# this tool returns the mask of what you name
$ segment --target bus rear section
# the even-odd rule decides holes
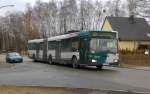
[[[43,59],[44,55],[43,52],[44,52],[43,48],[44,50],[44,39],[35,39],[33,40],[29,40],[28,43],[28,55],[30,59],[31,57],[34,61],[43,60],[45,59]]]

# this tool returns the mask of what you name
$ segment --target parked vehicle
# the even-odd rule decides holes
[[[19,63],[23,62],[23,58],[19,53],[15,52],[9,52],[8,54],[7,52],[6,58],[6,62],[11,63]]]

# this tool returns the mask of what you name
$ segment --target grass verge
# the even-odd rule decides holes
[[[6,86],[2,85],[4,86],[0,86],[0,94],[145,94],[143,93],[136,93],[128,92],[114,91],[98,90],[94,89],[96,90],[92,89],[80,89],[66,88],[56,87],[58,88],[54,87],[41,87],[25,86]]]

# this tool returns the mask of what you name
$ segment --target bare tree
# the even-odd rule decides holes
[[[150,20],[150,0],[138,0],[136,3],[136,7],[137,5],[136,9],[137,13],[135,14],[141,17],[147,18],[149,22]]]
[[[125,16],[126,13],[124,12],[126,11],[125,8],[125,4],[121,2],[123,1],[119,0],[114,0],[112,1],[107,1],[105,5],[104,6],[104,7],[106,11],[106,15],[109,16],[115,16],[116,17]]]
[[[95,9],[92,1],[91,0],[85,1],[87,0],[81,0],[80,3],[80,16],[81,30],[88,30],[92,29],[93,25],[92,27],[93,23],[92,23],[94,19],[94,9]]]
[[[16,50],[20,52],[22,49],[23,47],[25,50],[25,39],[24,41],[25,37],[25,26],[24,22],[23,15],[22,13],[14,13],[9,15],[8,14],[9,22],[8,20],[8,25],[7,25],[9,28],[9,36],[12,35],[13,36],[15,40]]]
[[[150,19],[150,0],[127,0],[128,7],[124,5],[121,0],[119,0],[107,1],[105,5],[103,4],[101,0],[91,1],[93,0],[77,0],[79,1],[73,0],[61,0],[63,1],[52,0],[47,3],[38,0],[35,5],[36,6],[32,7],[28,4],[27,4],[25,13],[21,12],[7,13],[9,14],[5,16],[7,17],[0,17],[0,50],[2,49],[6,49],[15,48],[19,51],[25,49],[25,48],[27,44],[27,40],[32,39],[38,38],[42,38],[54,36],[67,32],[70,30],[97,30],[101,28],[101,24],[104,18],[104,15],[109,16],[116,16],[118,17],[127,15],[125,9],[129,9],[128,10],[130,16],[132,15],[144,17]]]
[[[138,0],[127,0],[128,5],[128,9],[129,15],[135,15],[136,13],[137,1]]]
[[[95,3],[95,7],[94,11],[95,9],[94,18],[93,25],[93,29],[100,30],[101,28],[100,24],[101,24],[103,20],[102,21],[103,17],[102,14],[103,16],[103,6],[101,1],[97,0]]]

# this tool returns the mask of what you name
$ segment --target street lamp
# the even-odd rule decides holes
[[[5,6],[0,6],[0,9],[7,7],[14,7],[16,5],[3,5]]]

